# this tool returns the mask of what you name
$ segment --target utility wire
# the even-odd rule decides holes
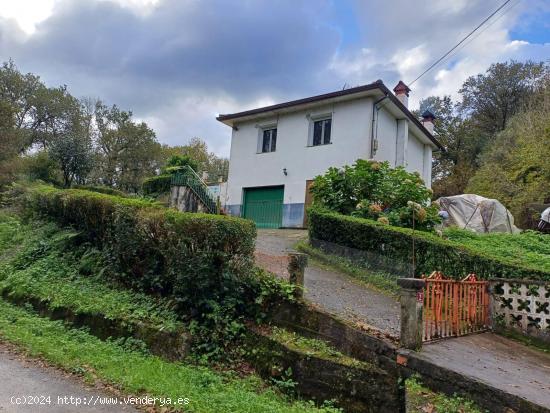
[[[511,0],[507,0],[493,12],[469,33],[463,38],[454,46],[441,57],[431,65],[415,79],[407,85],[410,86],[413,84],[432,69],[437,65],[445,58],[462,44],[480,28],[489,20],[496,14],[506,6]]]
[[[497,22],[508,13],[508,12],[519,4],[521,0],[518,0],[514,3],[513,3],[498,16],[494,19],[481,30],[479,31],[465,43],[464,43],[452,53],[445,58],[439,63],[444,63],[450,59],[476,39],[483,33]]]

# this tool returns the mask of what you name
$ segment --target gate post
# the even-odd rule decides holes
[[[407,349],[418,350],[422,347],[423,324],[423,320],[422,316],[423,312],[424,292],[425,282],[423,279],[407,278],[400,278],[397,283],[401,288],[400,294],[401,314],[400,341],[401,346]]]
[[[298,287],[295,292],[296,298],[303,298],[304,281],[304,277],[305,269],[307,266],[308,261],[308,257],[306,254],[295,252],[291,252],[288,254],[289,258],[288,266],[289,280],[290,282]]]

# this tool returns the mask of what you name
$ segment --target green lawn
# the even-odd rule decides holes
[[[442,394],[433,392],[423,386],[418,377],[412,377],[406,381],[407,401],[407,413],[485,413],[485,411],[477,407],[474,403],[459,396],[449,397]]]
[[[467,246],[477,251],[502,259],[507,262],[527,267],[534,268],[546,271],[550,271],[550,236],[533,231],[526,231],[517,235],[499,233],[485,234],[477,234],[470,231],[457,229],[448,229],[443,233],[450,240]]]

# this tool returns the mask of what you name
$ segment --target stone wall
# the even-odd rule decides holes
[[[173,207],[183,212],[208,212],[206,207],[202,202],[189,187],[185,186],[172,186],[170,194],[170,207]]]
[[[361,362],[340,356],[322,355],[313,353],[309,350],[301,350],[288,343],[278,341],[265,332],[257,331],[250,335],[250,344],[249,359],[261,376],[281,381],[286,384],[285,388],[306,399],[310,398],[320,404],[328,400],[335,400],[337,406],[350,413],[405,413],[405,392],[402,383],[394,373],[368,363]]]

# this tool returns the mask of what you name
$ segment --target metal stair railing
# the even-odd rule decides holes
[[[172,176],[171,183],[172,186],[185,186],[191,189],[193,192],[205,206],[210,213],[215,214],[219,213],[217,201],[212,196],[206,184],[192,168],[187,164],[182,170],[177,172]]]

